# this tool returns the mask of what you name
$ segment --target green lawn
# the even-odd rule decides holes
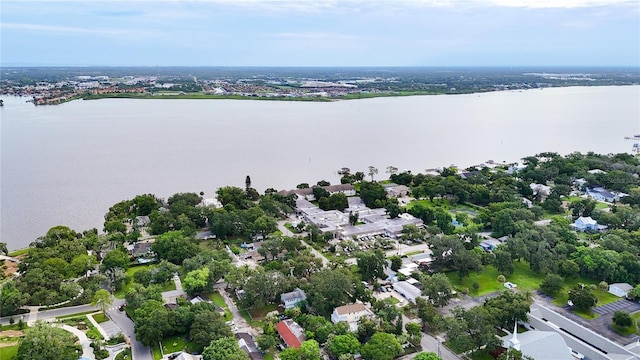
[[[192,344],[186,341],[185,335],[178,335],[166,338],[161,341],[164,354],[168,354],[185,350],[189,352],[195,351],[192,348]],[[162,354],[158,345],[152,346],[154,360],[162,359]]]
[[[0,347],[0,359],[5,360],[11,360],[16,358],[19,346],[20,345],[16,345],[12,346]]]
[[[425,207],[429,207],[433,208],[436,207],[440,207],[446,210],[448,210],[449,206],[447,205],[449,205],[448,201],[435,199],[436,200],[432,201],[428,199],[422,199],[420,200],[414,200],[408,203],[405,207],[406,210],[410,210],[414,206],[419,204]]]
[[[14,251],[10,253],[9,252],[9,256],[14,257],[21,256],[19,255],[24,255],[28,254],[30,250],[29,248],[24,248],[26,249],[22,249]]]
[[[250,309],[250,313],[253,319],[257,320],[261,320],[265,318],[267,313],[271,312],[272,311],[277,310],[278,306],[278,304],[269,304],[264,307],[252,309]]]
[[[609,207],[609,205],[605,203],[599,202],[597,202],[595,208],[595,210],[601,210]]]
[[[110,319],[106,316],[101,312],[93,315],[88,315],[91,316],[92,316],[95,321],[100,324],[109,320]]]
[[[480,296],[505,289],[504,285],[500,283],[497,279],[500,274],[492,265],[485,266],[484,272],[472,274],[461,281],[456,272],[449,272],[446,274],[454,286],[459,291],[463,291],[468,288],[472,296]],[[513,274],[505,277],[507,281],[517,284],[519,290],[537,290],[544,277],[541,275],[533,273],[529,268],[529,264],[523,261],[521,262],[514,262],[515,270]],[[473,292],[472,282],[477,282],[480,286],[477,292]]]
[[[229,321],[232,320],[233,316],[228,308],[228,307],[221,295],[217,292],[214,292],[214,293],[207,295],[207,298],[212,301],[213,301],[213,303],[219,306],[225,310],[225,321]]]

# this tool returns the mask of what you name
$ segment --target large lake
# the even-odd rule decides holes
[[[453,164],[463,167],[489,160],[513,162],[525,156],[545,151],[554,151],[565,154],[573,151],[611,153],[630,151],[632,144],[622,139],[640,131],[640,86],[621,87],[580,87],[464,95],[400,97],[318,103],[306,102],[217,100],[142,100],[112,99],[72,102],[56,106],[34,106],[24,98],[4,97],[5,106],[1,109],[1,215],[0,240],[13,249],[24,247],[53,226],[63,224],[79,230],[102,226],[104,214],[112,204],[139,194],[152,193],[165,198],[177,192],[205,192],[205,197],[212,197],[218,187],[228,185],[243,187],[246,175],[250,175],[254,186],[261,191],[267,188],[290,189],[302,182],[314,183],[322,178],[338,184],[337,168],[345,167],[366,172],[370,164],[380,169],[377,178],[387,177],[384,169],[390,165],[415,172]]]

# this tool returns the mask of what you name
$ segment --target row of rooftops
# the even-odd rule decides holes
[[[383,234],[387,236],[395,236],[401,233],[404,226],[409,225],[414,225],[418,226],[423,224],[422,220],[416,218],[409,214],[401,214],[398,218],[392,219],[388,218],[385,208],[371,209],[366,207],[359,197],[348,197],[349,207],[343,212],[336,210],[325,211],[319,208],[307,200],[300,198],[296,201],[296,211],[306,221],[317,226],[321,232],[331,232],[342,238],[349,237],[356,237]],[[349,213],[358,214],[358,220],[365,224],[349,225]]]

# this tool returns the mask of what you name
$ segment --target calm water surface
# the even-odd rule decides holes
[[[57,106],[36,107],[21,98],[3,97],[6,105],[1,109],[1,172],[0,241],[7,242],[10,249],[25,247],[52,226],[63,224],[79,230],[95,227],[101,229],[105,212],[114,203],[144,193],[152,193],[165,198],[177,192],[205,192],[205,197],[212,197],[219,186],[233,185],[243,187],[246,174],[250,175],[254,186],[261,191],[267,188],[290,189],[302,182],[314,183],[322,178],[339,184],[338,168],[345,167],[366,172],[368,165],[379,167],[378,178],[386,177],[385,168],[390,165],[420,173],[425,169],[453,164],[464,167],[489,160],[512,162],[522,157],[545,151],[554,151],[565,154],[573,151],[611,153],[628,151],[632,146],[622,138],[640,132],[640,86],[624,87],[581,87],[450,96],[427,96],[371,99],[321,103],[269,101],[207,100],[142,100],[112,99],[72,102]]]

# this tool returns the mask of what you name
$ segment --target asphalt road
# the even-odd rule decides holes
[[[115,299],[114,306],[118,300],[119,304],[106,311],[107,313],[112,320],[121,328],[126,338],[128,338],[132,349],[132,357],[136,360],[153,360],[151,349],[145,346],[136,340],[133,321],[129,319],[124,311],[119,311],[117,307],[124,303],[124,300]]]

